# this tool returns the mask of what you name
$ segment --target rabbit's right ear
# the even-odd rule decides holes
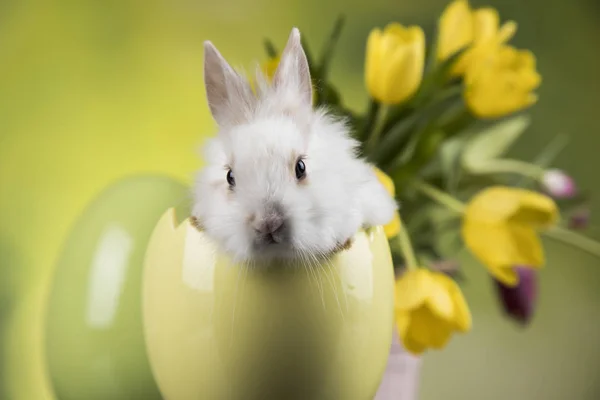
[[[220,127],[225,127],[237,125],[248,121],[251,116],[255,106],[256,99],[248,82],[233,69],[210,41],[204,41],[204,77],[207,99],[212,115],[215,120]]]

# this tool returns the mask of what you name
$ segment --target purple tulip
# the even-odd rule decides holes
[[[550,169],[545,172],[542,178],[542,185],[545,191],[554,198],[560,199],[571,198],[575,196],[577,192],[577,188],[573,179],[563,171],[558,169]]]
[[[524,325],[530,322],[534,312],[537,295],[537,272],[533,269],[522,267],[514,267],[519,277],[519,282],[517,286],[513,287],[509,287],[497,281],[495,281],[499,297],[505,312],[509,317]]]

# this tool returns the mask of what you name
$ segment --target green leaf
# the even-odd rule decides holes
[[[409,102],[409,106],[415,108],[419,107],[426,102],[436,93],[443,92],[439,90],[444,87],[450,80],[450,73],[455,65],[468,47],[462,48],[441,63],[436,65],[430,72],[425,75],[418,91]]]
[[[394,160],[397,159],[398,155],[403,152],[408,142],[416,140],[413,136],[419,133],[423,126],[422,122],[425,121],[426,125],[434,124],[441,113],[450,108],[458,101],[463,101],[459,94],[455,93],[452,95],[444,96],[441,100],[434,101],[415,111],[396,123],[382,138],[378,145],[368,157],[382,167],[388,165]]]
[[[439,41],[439,29],[437,26],[434,30],[433,38],[430,42],[429,46],[426,46],[426,56],[425,73],[429,73],[431,71],[436,67],[437,63],[438,39]]]
[[[336,105],[340,104],[341,100],[341,96],[338,90],[331,84],[325,83],[322,90],[322,99],[321,97],[322,104],[332,105]]]
[[[571,139],[566,135],[561,134],[554,137],[552,141],[544,147],[537,157],[533,160],[532,164],[536,165],[545,169],[549,167],[559,154],[563,151]],[[534,182],[531,178],[523,176],[519,178],[515,185],[515,186],[524,187],[531,186]]]
[[[266,38],[263,43],[267,54],[269,58],[273,58],[277,56],[278,52],[272,41],[270,39]]]
[[[464,150],[462,158],[462,164],[465,169],[475,171],[483,164],[506,153],[510,147],[520,136],[530,124],[530,117],[526,115],[519,115],[495,124],[489,128],[475,135],[467,144]]]
[[[461,168],[460,161],[466,145],[473,134],[473,132],[468,132],[463,135],[454,137],[448,140],[441,146],[439,154],[442,174],[444,175],[446,189],[450,194],[455,194],[458,188],[458,184],[460,180]]]
[[[377,146],[369,155],[369,159],[381,166],[386,165],[400,153],[410,138],[420,118],[419,114],[415,113],[400,121],[383,137]]]

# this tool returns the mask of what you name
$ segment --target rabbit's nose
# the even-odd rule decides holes
[[[264,234],[273,234],[283,229],[284,225],[284,219],[282,215],[271,215],[264,220],[259,227],[259,231]]]
[[[265,241],[270,242],[278,243],[282,241],[284,237],[283,233],[286,227],[286,219],[281,207],[278,205],[272,205],[267,207],[263,215],[254,219],[252,225],[254,229]]]

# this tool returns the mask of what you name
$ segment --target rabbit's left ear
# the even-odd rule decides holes
[[[301,43],[300,31],[296,28],[293,28],[290,35],[287,43],[281,56],[280,62],[273,78],[273,86],[278,89],[282,88],[285,90],[295,91],[303,103],[312,107],[312,83],[307,58]]]

